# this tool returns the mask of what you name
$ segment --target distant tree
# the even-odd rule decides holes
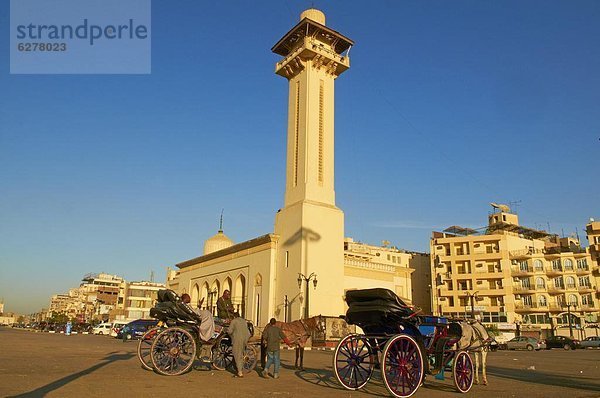
[[[66,314],[62,312],[58,313],[57,312],[53,312],[51,318],[50,316],[49,322],[54,323],[63,324],[61,323],[66,323],[69,319],[69,318]]]
[[[24,323],[25,321],[25,317],[21,315],[21,317],[20,315],[17,319],[17,323],[20,324]]]
[[[500,332],[496,324],[490,324],[484,327],[490,336],[496,336],[500,335]]]

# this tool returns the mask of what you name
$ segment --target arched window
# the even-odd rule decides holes
[[[537,259],[534,262],[535,271],[536,270],[543,270],[543,262],[541,260]]]
[[[545,280],[543,278],[539,277],[537,277],[536,280],[536,288],[540,289],[544,289],[545,287]]]
[[[191,303],[190,303],[192,307],[196,307],[199,299],[199,295],[200,289],[198,285],[199,284],[195,284],[192,289],[191,292]]]
[[[566,287],[569,288],[574,288],[576,287],[575,282],[575,278],[570,276],[566,278]]]
[[[568,296],[568,303],[571,305],[575,305],[575,307],[578,303],[578,300],[576,295],[571,294],[571,295]]]
[[[542,296],[544,295],[540,296],[539,295],[538,302],[539,306],[542,307],[546,307],[547,305],[547,300],[546,296]]]
[[[203,309],[208,309],[210,304],[209,301],[208,297],[209,295],[209,287],[207,282],[205,282],[202,286],[200,294],[200,298],[203,302]]]
[[[570,270],[574,269],[573,268],[573,263],[571,259],[565,259],[564,262],[564,268]]]
[[[234,305],[243,318],[246,312],[246,283],[244,275],[240,274],[236,279],[234,287],[233,302]]]
[[[223,287],[223,291],[228,290],[231,292],[232,290],[232,283],[231,278],[227,277],[224,282]]]

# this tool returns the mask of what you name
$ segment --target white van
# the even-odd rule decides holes
[[[118,320],[114,320],[116,321],[113,321],[110,334],[111,337],[116,337],[118,333],[119,330],[126,325],[132,321]]]
[[[108,335],[111,333],[112,327],[112,323],[105,322],[100,324],[93,328],[93,334],[98,335]]]

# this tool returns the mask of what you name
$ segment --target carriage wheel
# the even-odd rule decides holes
[[[137,351],[137,355],[144,369],[149,370],[153,369],[151,358],[151,347],[154,339],[160,331],[161,329],[160,327],[156,327],[148,330],[141,338],[138,344]]]
[[[213,348],[213,360],[212,365],[214,369],[219,370],[225,370],[231,367],[234,361],[233,355],[232,348],[230,341],[226,339],[222,339],[217,342]]]
[[[247,374],[253,371],[256,365],[258,360],[258,356],[256,348],[253,346],[247,345],[244,352],[243,369],[243,373]]]
[[[338,344],[334,352],[333,367],[336,377],[340,384],[347,389],[352,390],[357,390],[363,387],[370,379],[373,373],[376,359],[372,348],[367,339],[363,336],[352,334],[343,338]]]
[[[468,392],[471,388],[473,384],[474,378],[474,368],[472,360],[469,354],[464,351],[459,352],[454,360],[453,369],[453,378],[454,384],[456,388],[459,392],[464,393]]]
[[[152,344],[151,349],[151,358],[153,367],[158,373],[171,376],[182,374],[190,369],[194,362],[196,354],[196,344],[194,338],[187,330],[177,327],[173,327],[164,330],[157,335]]]
[[[407,398],[414,394],[420,386],[424,375],[424,366],[422,353],[416,340],[412,337],[408,335],[397,335],[388,340],[384,348],[383,353],[382,372],[384,383],[387,389],[394,397],[401,398]]]

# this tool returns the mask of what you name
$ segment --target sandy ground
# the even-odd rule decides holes
[[[369,384],[361,391],[348,391],[339,386],[332,371],[332,351],[310,351],[305,354],[305,372],[297,371],[292,368],[294,357],[293,351],[282,350],[282,368],[280,379],[263,379],[255,372],[240,379],[227,372],[198,369],[180,376],[167,377],[142,369],[136,356],[137,342],[124,342],[107,336],[47,334],[0,327],[0,396],[39,397],[154,397],[251,397],[256,396],[315,397],[350,397],[389,396],[377,371]],[[545,397],[600,397],[600,350],[580,350],[574,351],[553,350],[536,352],[513,352],[501,351],[488,355],[488,386],[476,386],[464,397],[522,397],[526,398]],[[459,397],[450,380],[440,381],[428,377],[424,386],[417,391],[414,397]]]

